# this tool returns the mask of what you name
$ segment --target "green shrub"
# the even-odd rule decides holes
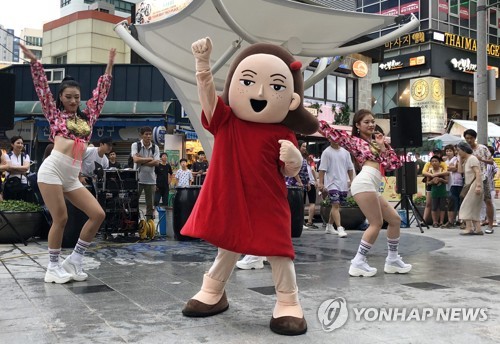
[[[4,200],[0,202],[0,211],[11,212],[35,212],[42,211],[42,207],[40,205],[33,203],[27,202],[20,200]]]

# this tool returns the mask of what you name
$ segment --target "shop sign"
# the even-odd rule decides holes
[[[190,4],[193,0],[145,0],[136,4],[135,23],[138,24],[142,24],[154,22],[170,17],[180,12]]]
[[[406,47],[426,42],[426,37],[425,32],[421,31],[419,32],[412,33],[399,37],[392,41],[385,43],[384,47],[386,50],[402,48],[402,47]]]
[[[433,40],[440,42],[448,46],[465,50],[472,52],[477,52],[477,40],[469,37],[461,36],[456,34],[448,33],[433,32]],[[500,46],[495,44],[487,44],[487,54],[493,57],[500,57]]]
[[[454,58],[449,61],[451,69],[455,71],[467,73],[472,74],[477,71],[477,64],[472,63],[472,61],[468,58],[462,58],[460,59]],[[495,78],[499,78],[499,68],[494,66],[487,66],[488,71],[489,70],[495,70]]]
[[[438,7],[440,12],[443,12],[448,13],[449,9],[449,6],[447,0],[439,0],[439,4]]]
[[[402,15],[419,12],[419,1],[415,1],[405,4],[400,5],[402,6],[397,7],[393,7],[379,12],[379,14],[386,15],[396,15],[400,14]]]
[[[391,70],[399,69],[403,67],[403,62],[399,61],[393,59],[393,60],[388,61],[380,64],[379,67],[380,69],[388,71]]]
[[[410,107],[421,107],[422,129],[422,133],[442,133],[446,124],[446,114],[444,94],[444,79],[432,77],[424,77],[426,78],[410,79]]]
[[[398,56],[388,60],[384,60],[383,62],[379,64],[379,75],[384,74],[382,73],[398,70],[404,68],[424,66],[428,61],[429,51],[424,51],[426,52],[421,52],[418,56],[407,54],[409,55],[404,55]]]
[[[467,7],[460,7],[459,12],[460,12],[459,14],[461,19],[466,19],[467,21],[470,17],[469,10]]]
[[[365,77],[368,73],[368,67],[366,63],[360,60],[358,60],[354,62],[352,66],[352,70],[355,75],[361,78]]]
[[[477,64],[473,64],[469,58],[463,59],[463,58],[458,60],[457,58],[453,58],[450,62],[452,69],[458,71],[468,73],[474,73],[477,69]]]

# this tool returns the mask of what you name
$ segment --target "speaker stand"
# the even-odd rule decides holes
[[[3,211],[0,211],[0,215],[5,223],[0,227],[0,231],[4,229],[5,227],[10,226],[15,235],[17,235],[21,241],[26,247],[28,244],[26,240],[24,238],[17,230],[12,224],[9,220],[5,215]]]
[[[402,172],[402,180],[401,182],[402,186],[402,190],[398,190],[401,192],[401,199],[394,207],[395,210],[401,203],[401,208],[404,208],[406,213],[406,228],[409,228],[412,222],[416,220],[421,233],[425,233],[422,228],[422,223],[428,230],[429,228],[422,216],[418,210],[413,201],[413,195],[407,193],[407,189],[406,180],[407,182],[406,173],[406,159],[407,155],[406,152],[406,148],[403,148],[404,156],[404,161],[402,167],[401,166]],[[410,222],[409,211],[410,207],[412,211],[413,217]]]
[[[404,207],[406,214],[406,228],[409,228],[412,222],[416,221],[421,233],[425,233],[422,228],[422,225],[429,229],[429,226],[425,222],[422,215],[419,211],[414,203],[411,195],[405,194],[401,194],[401,199],[394,207],[395,210],[401,203],[402,208]],[[410,221],[409,212],[410,207],[412,211],[412,218]],[[403,202],[404,199],[404,204]]]

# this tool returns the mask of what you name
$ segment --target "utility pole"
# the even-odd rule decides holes
[[[477,125],[478,143],[485,145],[487,145],[488,138],[488,134],[487,130],[488,126],[488,94],[487,61],[487,52],[486,48],[487,42],[487,23],[488,7],[486,4],[486,0],[477,0],[477,60],[476,83],[477,89],[475,90],[477,97]]]

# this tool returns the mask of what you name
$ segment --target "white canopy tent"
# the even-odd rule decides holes
[[[455,120],[455,119],[450,122],[448,129],[448,133],[454,135],[458,135],[462,136],[464,131],[468,129],[474,129],[477,133],[477,122],[468,120]],[[500,126],[490,122],[488,122],[487,133],[489,138],[500,138]]]
[[[120,23],[114,28],[118,35],[138,54],[159,69],[179,100],[197,133],[206,153],[210,157],[213,144],[212,135],[203,129],[200,119],[201,107],[198,99],[195,80],[194,59],[191,53],[191,43],[203,37],[210,36],[214,44],[211,63],[217,89],[221,92],[224,79],[233,56],[241,47],[258,42],[268,42],[284,46],[307,66],[314,59],[320,57],[320,62],[316,71],[306,82],[306,88],[313,85],[339,66],[340,61],[327,65],[327,57],[343,56],[364,51],[378,47],[418,27],[420,21],[414,16],[403,18],[410,20],[401,27],[382,37],[365,43],[344,47],[340,47],[356,38],[401,21],[403,17],[390,16],[343,11],[286,0],[231,0],[224,3],[220,0],[198,0],[192,2],[179,13],[159,21],[147,24],[135,25],[132,30],[137,32],[137,41],[130,33],[126,22]]]
[[[445,146],[449,144],[455,145],[464,140],[462,137],[456,135],[448,134],[450,133],[447,133],[434,137],[428,139],[431,140],[441,141],[441,143]]]

